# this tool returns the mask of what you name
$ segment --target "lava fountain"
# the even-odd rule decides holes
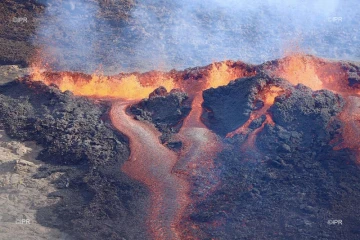
[[[349,81],[349,74],[346,70],[346,66],[342,62],[338,62],[316,58],[312,56],[308,56],[299,54],[295,54],[278,60],[277,67],[270,66],[265,68],[271,74],[285,79],[294,84],[300,83],[311,88],[313,90],[327,89],[342,96],[345,101],[345,106],[339,117],[343,124],[343,129],[341,134],[342,142],[333,148],[336,150],[344,149],[346,148],[351,150],[355,153],[358,164],[360,161],[360,143],[359,139],[360,127],[360,91],[359,86],[352,86]]]
[[[105,76],[99,72],[90,75],[82,74],[78,74],[70,72],[50,73],[52,72],[42,72],[40,68],[34,67],[31,75],[33,80],[41,81],[48,85],[52,84],[56,84],[62,92],[68,90],[72,92],[76,95],[103,98],[101,97],[110,98],[137,99],[137,100],[145,98],[157,87],[162,86],[167,89],[171,89],[175,88],[175,83],[173,78],[165,76],[162,72],[157,72],[151,76],[139,76],[139,74],[129,74],[121,76]]]

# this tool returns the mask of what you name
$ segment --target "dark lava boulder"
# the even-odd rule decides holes
[[[342,69],[346,71],[348,79],[349,85],[349,86],[353,87],[360,88],[360,63],[354,62],[342,62],[341,65]]]
[[[155,125],[155,126],[162,134],[160,138],[160,142],[166,145],[170,150],[179,151],[182,147],[182,142],[176,139],[173,139],[174,134],[178,132],[182,126],[184,119],[187,117],[191,110],[191,102],[187,94],[175,89],[168,92],[164,87],[160,87],[154,90],[149,96],[149,98],[141,100],[139,103],[132,105],[129,109],[136,119],[147,121]]]
[[[135,115],[138,120],[144,120],[148,121],[152,123],[162,132],[178,132],[181,127],[184,120],[191,110],[191,105],[188,99],[187,94],[178,90],[174,90],[167,92],[165,88],[161,87],[154,90],[154,92],[149,95],[149,98],[141,100],[139,103],[135,104],[130,107],[130,112]]]
[[[291,90],[288,94],[284,94],[276,98],[274,104],[270,107],[269,111],[276,125],[272,126],[268,124],[265,126],[264,130],[259,133],[256,143],[262,150],[266,150],[275,154],[274,149],[281,151],[289,151],[290,147],[299,151],[307,151],[310,149],[321,149],[321,147],[326,146],[336,133],[340,126],[339,120],[335,117],[343,110],[344,102],[342,97],[327,90],[313,91],[309,88],[303,85],[299,84]]]
[[[230,132],[235,130],[244,124],[249,118],[252,111],[260,108],[257,105],[255,100],[258,93],[265,87],[270,85],[279,86],[286,88],[290,87],[288,83],[280,79],[273,79],[264,74],[260,74],[253,77],[242,78],[232,81],[228,85],[215,88],[211,88],[203,92],[203,97],[204,101],[202,105],[205,110],[202,116],[202,120],[206,126],[218,134],[223,136]]]

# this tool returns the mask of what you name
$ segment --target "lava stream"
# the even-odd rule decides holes
[[[171,239],[180,239],[179,228],[179,222],[185,207],[189,204],[188,194],[189,188],[187,182],[171,172],[177,160],[176,154],[161,144],[158,139],[160,133],[152,126],[143,122],[138,121],[124,113],[129,102],[119,102],[114,103],[110,114],[112,122],[117,129],[129,137],[131,152],[130,159],[122,166],[122,171],[133,178],[145,184],[149,189],[151,193],[151,205],[150,216],[148,220],[148,225],[152,234],[155,239],[162,239],[166,240]]]
[[[334,148],[335,150],[339,150],[344,148],[348,148],[355,152],[356,156],[357,163],[360,163],[360,137],[359,139],[360,133],[360,96],[345,96],[346,104],[344,110],[340,115],[340,118],[344,124],[343,139],[342,143]]]

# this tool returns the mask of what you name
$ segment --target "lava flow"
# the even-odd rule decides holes
[[[181,72],[165,73],[156,72],[141,74],[124,74],[110,77],[106,77],[99,74],[90,75],[69,73],[44,73],[37,70],[32,73],[33,80],[41,80],[48,85],[55,83],[62,91],[69,90],[77,95],[124,99],[128,100],[119,100],[113,104],[110,115],[113,125],[121,132],[129,137],[131,152],[130,159],[121,167],[123,172],[147,186],[151,195],[151,205],[147,222],[154,239],[160,240],[175,239],[192,239],[197,238],[184,229],[183,220],[189,215],[192,202],[202,200],[218,186],[218,172],[215,172],[214,159],[223,146],[218,136],[207,128],[201,121],[203,96],[203,91],[209,88],[228,84],[232,80],[243,77],[256,75],[255,68],[245,64],[226,61],[198,69],[190,69],[194,74],[185,71]],[[340,117],[344,124],[343,141],[337,148],[348,148],[356,152],[360,163],[360,142],[358,141],[360,112],[358,103],[359,97],[359,91],[347,85],[347,76],[339,64],[324,61],[319,59],[299,55],[295,55],[280,60],[268,69],[270,74],[287,79],[291,83],[296,84],[301,83],[315,90],[328,89],[342,95],[348,103]],[[178,87],[187,93],[192,101],[192,110],[184,121],[181,129],[176,137],[183,142],[183,147],[179,155],[167,148],[159,142],[160,133],[150,124],[136,120],[126,114],[126,108],[132,101],[147,97],[153,90],[162,85],[168,90]],[[253,111],[246,123],[238,129],[226,135],[231,138],[236,134],[248,134],[246,141],[242,144],[241,149],[256,149],[255,144],[257,134],[264,129],[265,124],[275,125],[268,110],[274,103],[276,97],[283,93],[283,89],[273,86],[266,86],[257,94],[257,101],[261,100],[263,106]],[[265,118],[260,126],[250,133],[249,127],[251,122],[260,117]],[[189,199],[190,191],[194,197]],[[192,181],[197,181],[191,186]]]
[[[189,202],[187,194],[189,189],[186,181],[172,173],[172,169],[177,161],[177,157],[175,153],[164,146],[159,142],[158,138],[160,134],[153,126],[136,120],[124,113],[129,102],[118,102],[113,105],[110,115],[112,122],[117,129],[127,135],[130,141],[131,155],[129,160],[122,166],[122,171],[133,178],[145,184],[149,189],[151,193],[151,202],[150,219],[148,219],[148,225],[155,239],[181,239],[178,230],[178,226],[182,213]]]

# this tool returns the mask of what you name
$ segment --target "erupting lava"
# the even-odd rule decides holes
[[[99,74],[88,75],[65,72],[59,73],[42,72],[37,68],[33,68],[32,79],[43,81],[46,85],[55,84],[63,91],[68,90],[72,91],[75,95],[124,99],[114,103],[110,114],[113,125],[120,131],[129,137],[130,141],[131,154],[130,159],[122,166],[122,171],[131,177],[143,183],[149,188],[151,195],[151,204],[148,222],[149,229],[155,239],[182,239],[182,232],[178,225],[182,217],[186,216],[185,211],[190,202],[188,195],[190,178],[185,178],[187,176],[199,178],[207,190],[199,189],[197,201],[205,197],[217,184],[217,175],[214,171],[213,160],[222,147],[217,135],[210,131],[201,121],[202,109],[201,105],[203,101],[202,92],[208,88],[224,85],[237,78],[256,74],[242,68],[241,64],[230,61],[215,63],[200,70],[203,74],[201,79],[192,79],[178,83],[179,87],[187,92],[192,100],[192,111],[186,119],[177,137],[184,142],[184,147],[179,156],[159,142],[160,133],[153,127],[147,123],[135,120],[125,113],[126,107],[131,104],[130,100],[145,98],[157,87],[162,86],[169,90],[175,87],[175,80],[167,74],[156,72],[141,74],[131,74],[113,77],[106,77]],[[180,71],[175,77],[177,79],[182,76]]]
[[[280,60],[279,61],[279,66],[274,70],[266,69],[276,76],[284,78],[294,84],[302,83],[304,85],[309,87],[313,90],[327,89],[342,96],[346,102],[345,107],[340,115],[340,119],[343,124],[342,139],[342,143],[333,149],[337,150],[346,148],[350,149],[356,153],[357,162],[360,163],[360,143],[359,139],[360,129],[360,89],[356,87],[351,86],[348,79],[349,77],[341,62],[336,62],[328,61],[309,56],[299,54],[295,54]]]
[[[305,85],[309,87],[314,90],[318,90],[323,89],[323,84],[316,73],[316,66],[313,59],[304,57],[305,56],[298,54],[293,55],[280,60],[279,65],[275,73],[278,77],[284,78],[294,85],[301,84]]]
[[[149,81],[142,83],[138,76],[134,74],[131,74],[127,76],[117,77],[113,76],[113,77],[104,76],[98,73],[90,75],[69,73],[65,72],[52,75],[41,72],[39,68],[33,68],[32,75],[33,80],[43,81],[46,85],[56,84],[62,92],[68,90],[72,92],[76,95],[84,96],[113,98],[136,99],[142,99],[148,97],[151,92],[156,88],[162,86],[168,89],[173,89],[175,86],[174,79],[165,77],[162,73],[158,73],[155,78],[148,79]],[[150,81],[154,79],[157,81]]]
[[[182,219],[188,215],[190,200],[188,194],[191,189],[189,179],[201,179],[203,186],[198,187],[196,195],[192,201],[199,201],[216,188],[218,181],[213,160],[223,146],[218,136],[207,128],[201,121],[203,96],[203,91],[209,88],[225,85],[238,78],[256,75],[255,68],[247,68],[247,64],[229,61],[215,63],[210,66],[199,69],[197,73],[189,74],[185,71],[173,74],[156,72],[141,74],[125,74],[109,77],[98,74],[88,75],[65,72],[61,73],[48,73],[42,72],[37,68],[33,68],[32,79],[43,81],[46,85],[55,84],[63,91],[70,90],[76,95],[122,99],[113,104],[110,115],[113,125],[130,138],[131,157],[123,166],[121,170],[131,177],[143,183],[149,188],[151,195],[151,204],[149,216],[147,223],[154,238],[158,240],[177,239],[183,239],[184,235],[180,225]],[[296,54],[280,60],[275,65],[263,66],[270,74],[287,79],[294,85],[301,83],[315,90],[328,89],[343,95],[347,102],[345,109],[340,117],[344,124],[343,136],[344,140],[336,149],[349,148],[356,152],[360,163],[360,142],[358,138],[360,131],[359,121],[360,117],[359,90],[350,87],[347,83],[347,75],[342,69],[339,63],[333,63],[311,57]],[[152,126],[144,122],[138,121],[126,114],[126,107],[134,100],[145,98],[155,89],[160,86],[164,86],[168,91],[176,87],[186,91],[192,101],[192,110],[185,120],[177,137],[182,141],[184,146],[179,155],[167,148],[159,142],[160,133]],[[283,88],[266,86],[258,94],[256,101],[261,102],[262,106],[252,112],[247,122],[235,131],[228,133],[226,137],[232,137],[237,134],[248,134],[246,141],[241,145],[241,150],[250,149],[256,150],[255,143],[257,134],[264,129],[265,124],[275,124],[268,110],[274,103],[276,97],[284,92]],[[252,121],[259,118],[264,118],[261,126],[250,132],[249,126]],[[188,71],[197,71],[192,68]]]

